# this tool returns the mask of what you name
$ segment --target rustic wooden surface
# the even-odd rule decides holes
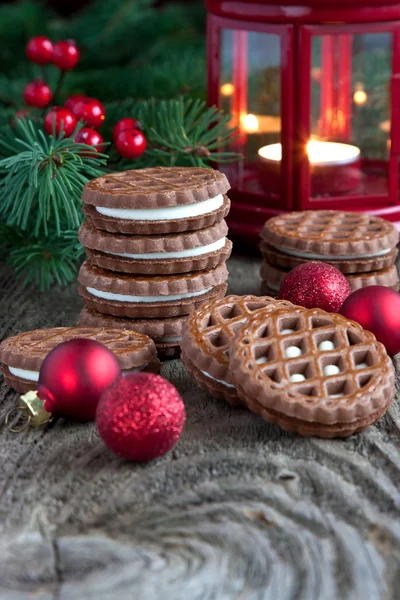
[[[187,424],[178,447],[163,458],[146,465],[129,464],[113,456],[100,441],[93,426],[59,422],[46,430],[13,435],[3,425],[4,415],[17,397],[2,384],[0,391],[0,599],[81,600],[289,600],[387,599],[400,597],[400,417],[397,401],[377,426],[347,440],[322,441],[285,434],[246,411],[214,401],[187,376],[179,360],[164,364],[163,374],[181,390],[187,409]],[[81,306],[75,286],[41,296],[15,282],[8,269],[0,269],[0,338],[22,331],[39,327],[75,324]],[[258,259],[241,257],[230,260],[232,293],[258,293]]]

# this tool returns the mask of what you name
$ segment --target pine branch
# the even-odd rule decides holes
[[[7,157],[0,160],[0,174],[3,175],[0,181],[0,215],[4,218],[7,225],[20,227],[24,231],[31,230],[35,236],[46,235],[53,229],[57,235],[67,229],[76,229],[81,221],[80,192],[87,181],[105,172],[101,167],[106,161],[106,155],[93,153],[88,156],[88,146],[76,143],[70,138],[63,138],[63,134],[56,139],[43,133],[40,123],[17,119],[14,128],[8,127],[0,138],[0,152]]]

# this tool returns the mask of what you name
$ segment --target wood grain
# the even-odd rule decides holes
[[[145,465],[136,465],[116,459],[101,443],[93,425],[80,425],[59,421],[47,429],[13,436],[3,425],[4,415],[17,397],[3,385],[0,390],[0,599],[117,600],[332,600],[345,599],[364,600],[398,598],[400,586],[400,416],[397,400],[382,421],[363,434],[344,440],[303,439],[280,431],[243,409],[235,409],[213,400],[188,377],[179,361],[173,361],[163,366],[163,374],[177,385],[184,398],[189,417],[179,445],[165,457]],[[5,266],[0,271],[0,338],[37,327],[75,324],[81,306],[75,286],[41,295],[16,283]],[[259,293],[258,258],[236,257],[230,260],[232,293]]]

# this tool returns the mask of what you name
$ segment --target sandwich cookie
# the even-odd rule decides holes
[[[393,365],[383,345],[377,341],[373,334],[364,330],[360,325],[342,316],[317,309],[306,309],[294,306],[273,312],[263,309],[254,314],[240,330],[230,345],[230,371],[236,385],[238,395],[247,407],[271,423],[275,423],[285,430],[297,432],[305,436],[315,436],[327,438],[344,437],[363,430],[381,417],[391,404],[395,393],[395,377]]]
[[[180,354],[180,346],[183,326],[188,316],[183,316],[155,319],[128,319],[100,313],[84,307],[80,313],[79,326],[111,328],[130,330],[149,336],[154,341],[159,359],[167,359],[178,358]]]
[[[82,197],[84,213],[89,224],[98,229],[114,233],[144,235],[168,234],[207,228],[222,220],[229,213],[230,203],[226,193],[230,187],[226,176],[217,170],[195,167],[156,167],[145,169],[139,169],[104,175],[89,182],[84,188]]]
[[[379,271],[374,271],[363,273],[346,274],[346,278],[350,285],[352,291],[361,288],[373,285],[385,286],[398,291],[399,287],[399,279],[396,265],[392,265]],[[264,262],[261,268],[261,293],[265,295],[277,296],[279,292],[280,286],[289,271],[287,271]]]
[[[113,234],[96,229],[86,222],[82,224],[78,236],[91,263],[108,270],[119,272],[150,275],[184,273],[192,271],[207,270],[214,268],[229,258],[232,248],[232,243],[226,237],[228,230],[227,223],[223,220],[209,227],[201,230],[184,233],[162,235],[132,236]]]
[[[217,399],[221,398],[233,405],[242,405],[237,395],[233,379],[229,369],[229,343],[239,329],[255,311],[264,308],[266,312],[275,310],[280,307],[290,307],[294,305],[286,301],[279,301],[269,297],[241,296],[231,295],[221,299],[215,299],[204,304],[189,316],[183,328],[181,347],[181,358],[186,368],[199,385]]]
[[[142,371],[159,372],[160,366],[154,343],[148,336],[128,330],[109,328],[79,327],[58,327],[60,328],[43,329],[20,333],[3,341],[0,345],[0,357],[5,383],[10,387],[21,393],[37,389],[38,385],[40,366],[50,351],[60,344],[75,338],[81,338],[94,340],[103,344],[114,353],[119,361],[123,375],[133,372]]]
[[[188,314],[203,302],[215,297],[224,296],[227,288],[228,271],[224,263],[211,270],[175,275],[157,276],[128,275],[104,270],[86,261],[81,266],[78,278],[80,285],[79,292],[88,308],[102,313],[131,318],[159,318],[172,317]]]
[[[376,271],[390,267],[395,263],[398,252],[396,247],[399,241],[399,233],[393,224],[383,219],[362,213],[345,212],[333,211],[313,211],[295,212],[276,216],[266,222],[261,233],[262,241],[260,247],[265,260],[270,264],[285,269],[291,269],[310,260],[322,261],[337,267],[343,274]]]

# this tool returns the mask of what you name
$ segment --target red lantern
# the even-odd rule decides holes
[[[231,144],[231,149],[243,153],[245,162],[222,167],[232,184],[230,223],[231,233],[256,240],[264,220],[280,212],[313,209],[330,209],[362,211],[381,216],[400,225],[399,168],[400,140],[400,0],[259,0],[227,2],[223,0],[206,0],[208,11],[208,83],[209,103],[217,105],[232,114],[232,125],[239,126],[240,138]]]

